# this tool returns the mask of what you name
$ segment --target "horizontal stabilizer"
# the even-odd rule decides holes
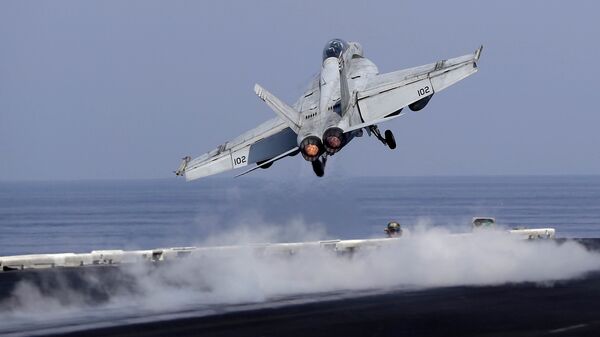
[[[257,84],[255,84],[254,90],[257,95],[280,117],[284,120],[289,127],[296,133],[298,133],[300,126],[300,113],[295,110],[291,107]]]

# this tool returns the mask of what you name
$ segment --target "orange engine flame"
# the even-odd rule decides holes
[[[336,149],[340,147],[341,145],[341,140],[339,137],[335,136],[331,136],[327,138],[327,142],[330,147]]]
[[[318,155],[319,151],[319,147],[315,144],[307,144],[304,148],[304,150],[305,154],[312,157]]]

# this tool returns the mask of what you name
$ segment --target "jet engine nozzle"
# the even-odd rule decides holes
[[[302,140],[299,147],[304,159],[311,162],[317,160],[323,152],[323,144],[320,138],[316,136],[308,136]]]
[[[337,152],[344,146],[346,142],[346,138],[344,132],[339,127],[333,127],[326,130],[323,135],[324,145],[325,149],[329,154],[333,154]]]

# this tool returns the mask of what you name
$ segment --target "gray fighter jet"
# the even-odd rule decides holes
[[[249,169],[238,175],[242,175],[259,168],[268,169],[275,161],[300,153],[305,160],[311,163],[315,174],[320,177],[324,175],[327,158],[337,153],[354,138],[363,136],[364,132],[375,137],[392,150],[397,146],[392,132],[388,130],[382,135],[377,124],[402,116],[406,107],[413,111],[419,111],[426,106],[434,94],[467,77],[477,71],[477,63],[483,47],[478,48],[474,53],[413,68],[380,74],[375,64],[364,56],[360,43],[334,39],[327,43],[323,51],[323,58],[320,72],[311,82],[309,87],[294,105],[290,106],[257,84],[253,87],[257,94],[278,116],[205,154],[192,160],[189,156],[184,158],[176,173],[189,181],[226,171],[252,165]]]

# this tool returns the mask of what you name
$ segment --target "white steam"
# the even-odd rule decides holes
[[[141,264],[123,269],[133,282],[127,287],[110,290],[108,301],[96,306],[81,298],[76,289],[63,286],[54,293],[37,289],[33,284],[23,283],[16,287],[10,298],[0,304],[0,316],[23,317],[39,316],[41,312],[86,312],[82,308],[97,310],[102,308],[107,317],[112,310],[138,312],[165,312],[194,307],[264,302],[288,296],[311,295],[335,291],[402,289],[409,289],[461,285],[492,285],[516,282],[535,282],[544,283],[581,276],[588,272],[600,269],[600,254],[588,250],[576,242],[524,241],[501,232],[483,232],[470,235],[451,235],[445,230],[417,228],[408,237],[400,239],[396,244],[376,249],[358,250],[352,257],[339,255],[322,249],[305,250],[293,255],[256,255],[251,247],[216,256],[193,256],[156,268]],[[293,222],[283,234],[282,227],[238,228],[220,237],[211,238],[208,243],[247,242],[272,242],[292,229],[296,237],[301,235],[312,240],[324,233],[308,231],[298,222]]]

